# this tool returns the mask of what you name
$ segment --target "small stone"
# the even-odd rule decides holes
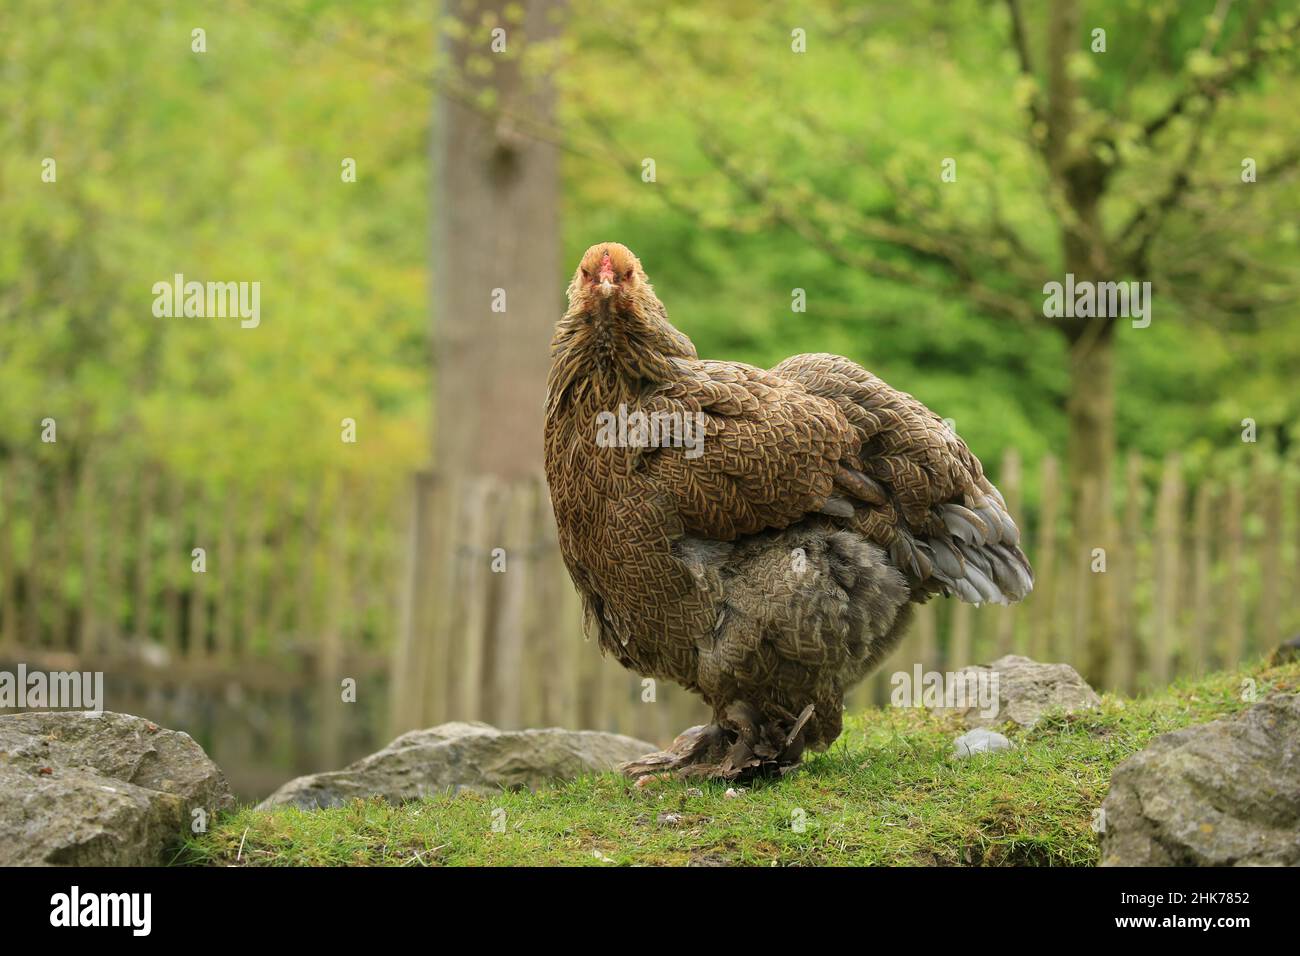
[[[728,799],[736,799],[742,796],[745,792],[744,788],[736,789],[738,788],[730,788],[724,793],[724,797]]]
[[[678,826],[681,822],[681,815],[674,813],[663,813],[658,816],[658,820],[661,825],[672,827]]]
[[[964,734],[953,743],[956,756],[963,759],[977,753],[989,752],[1012,749],[1013,745],[1010,740],[1001,734],[981,728],[977,728]]]
[[[1300,634],[1289,639],[1274,650],[1268,661],[1269,666],[1278,666],[1295,661],[1300,659]]]
[[[698,788],[688,788],[685,793],[687,797],[703,797],[703,791]]]

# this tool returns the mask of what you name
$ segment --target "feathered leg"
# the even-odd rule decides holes
[[[797,718],[787,714],[781,719],[764,719],[755,708],[742,701],[733,701],[711,724],[692,727],[678,736],[667,750],[653,753],[622,765],[620,771],[633,779],[653,774],[671,773],[683,778],[741,780],[764,776],[783,775],[799,764],[805,747],[805,728],[814,713],[813,704],[807,705]]]

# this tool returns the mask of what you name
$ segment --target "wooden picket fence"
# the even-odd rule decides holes
[[[698,699],[672,684],[649,685],[600,654],[595,642],[583,639],[581,605],[559,554],[556,530],[544,481],[540,477],[507,482],[493,477],[443,478],[428,473],[416,476],[401,626],[395,656],[392,725],[400,731],[456,719],[480,719],[501,727],[562,726],[616,731],[663,743],[708,714]]]
[[[1300,479],[1293,464],[1259,454],[1243,453],[1241,467],[1225,479],[1203,478],[1190,489],[1178,454],[1153,463],[1131,454],[1124,463],[1123,479],[1102,508],[1110,524],[1097,541],[1072,530],[1060,466],[1050,457],[1041,462],[1035,509],[1024,512],[1021,463],[1013,450],[1003,455],[997,479],[1022,527],[1024,547],[1036,571],[1035,592],[1018,606],[977,608],[954,601],[935,601],[920,610],[913,634],[883,666],[862,702],[886,702],[888,675],[919,662],[925,669],[950,670],[1010,653],[1073,664],[1098,688],[1134,694],[1169,683],[1172,678],[1226,668],[1267,653],[1300,628],[1300,603],[1282,598],[1300,589]],[[1084,487],[1085,499],[1097,489]]]
[[[1016,607],[979,607],[938,599],[919,609],[911,634],[874,677],[852,692],[851,708],[888,702],[890,675],[919,663],[927,670],[951,670],[1011,653],[1074,664],[1098,687],[1133,693],[1266,652],[1300,626],[1300,608],[1281,597],[1300,589],[1300,485],[1294,468],[1259,454],[1248,459],[1243,473],[1223,482],[1205,479],[1189,492],[1178,456],[1153,464],[1133,456],[1105,508],[1112,521],[1100,540],[1079,539],[1070,525],[1061,467],[1053,457],[1040,462],[1034,507],[1026,513],[1022,462],[1008,450],[994,474],[1024,532],[1022,538],[1037,575],[1034,595]],[[707,714],[696,698],[661,682],[650,701],[644,681],[602,658],[594,642],[581,638],[581,607],[560,559],[546,490],[541,478],[508,482],[492,478],[442,480],[427,473],[417,478],[392,700],[394,727],[411,728],[450,719],[476,718],[507,727],[557,724],[615,730],[660,743]]]
[[[670,683],[649,687],[582,638],[580,605],[559,556],[548,496],[541,477],[518,481],[416,475],[413,495],[396,486],[357,488],[340,483],[217,490],[171,483],[160,468],[110,473],[89,461],[74,476],[34,462],[0,464],[0,668],[104,671],[108,709],[134,712],[190,733],[218,760],[241,796],[258,798],[294,774],[336,768],[383,745],[396,732],[454,719],[480,719],[504,727],[555,725],[620,731],[661,744],[707,714],[698,700]],[[1104,506],[1112,522],[1102,541],[1079,540],[1070,527],[1063,471],[1053,458],[1038,463],[1035,485],[1026,487],[1019,457],[1009,451],[993,472],[1020,524],[1038,579],[1033,597],[1010,610],[937,600],[921,609],[909,637],[879,672],[852,693],[851,708],[889,700],[889,674],[920,664],[928,670],[947,670],[1013,653],[1074,663],[1098,686],[1135,692],[1266,652],[1300,627],[1300,481],[1294,464],[1263,455],[1246,456],[1229,478],[1189,481],[1178,457],[1150,463],[1131,457]],[[342,702],[341,683],[356,681],[356,703]],[[193,571],[195,547],[205,548],[206,571]]]
[[[138,714],[193,735],[225,770],[237,794],[260,797],[292,775],[338,766],[371,751],[385,739],[391,638],[397,608],[398,516],[389,505],[395,494],[326,483],[312,487],[214,489],[166,481],[162,470],[146,466],[134,473],[103,473],[90,461],[76,474],[13,461],[0,468],[0,670],[24,662],[29,669],[103,671],[107,709]],[[341,683],[349,677],[357,683],[355,703],[344,703]]]

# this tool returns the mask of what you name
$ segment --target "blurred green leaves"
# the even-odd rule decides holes
[[[432,0],[232,2],[105,0],[71,10],[34,0],[8,0],[0,57],[0,457],[32,457],[41,417],[57,417],[61,441],[131,461],[160,460],[183,476],[221,483],[344,471],[399,478],[426,458],[430,367],[427,341],[428,143],[439,14]],[[1015,445],[1029,462],[1064,447],[1065,349],[1046,318],[1019,326],[954,296],[873,277],[834,262],[719,174],[706,149],[720,149],[756,180],[780,184],[781,202],[831,220],[839,241],[876,249],[857,229],[857,212],[902,225],[924,222],[956,243],[999,217],[1022,245],[1054,268],[1060,257],[1042,172],[1022,116],[1034,85],[1017,74],[1003,5],[974,0],[907,4],[701,2],[618,5],[574,0],[558,44],[510,53],[554,71],[563,94],[565,261],[602,237],[625,241],[640,255],[674,322],[694,338],[702,354],[769,365],[796,351],[842,351],[932,406],[987,460]],[[1257,318],[1219,323],[1157,286],[1152,328],[1120,331],[1118,400],[1120,445],[1155,455],[1174,449],[1220,449],[1247,415],[1284,446],[1300,418],[1300,314],[1284,300]],[[1185,269],[1242,274],[1256,296],[1268,271],[1295,272],[1300,190],[1270,180],[1270,164],[1300,144],[1294,59],[1262,73],[1216,112],[1197,173],[1205,190],[1172,213],[1164,265],[1229,227],[1240,231],[1239,261],[1189,262]],[[1200,48],[1213,3],[1161,4],[1092,0],[1081,19],[1080,51],[1094,26],[1107,29],[1106,54],[1079,53],[1088,124],[1111,130],[1104,159],[1124,163],[1104,214],[1113,227],[1153,200],[1180,150],[1140,144],[1142,122],[1169,102],[1186,76],[1209,79],[1240,62],[1229,47]],[[198,280],[261,282],[263,323],[254,331],[220,319],[155,319],[150,311],[152,284],[179,272]],[[1021,262],[1012,238],[999,237],[980,252],[1010,268]],[[340,418],[358,419],[361,445],[340,445]],[[1011,274],[992,269],[978,278],[996,290],[1015,287]],[[1260,183],[1240,183],[1241,160],[1259,161]],[[1248,12],[1229,8],[1222,35],[1231,38]],[[958,181],[940,185],[940,162],[957,159]],[[191,53],[190,30],[207,30],[208,53]],[[57,183],[40,182],[42,158],[57,159]],[[790,312],[791,289],[806,289],[807,312]],[[791,53],[792,28],[807,31],[807,53]],[[659,182],[642,183],[639,163],[653,157]],[[358,182],[340,181],[343,158],[356,159]],[[926,275],[925,256],[904,255]]]

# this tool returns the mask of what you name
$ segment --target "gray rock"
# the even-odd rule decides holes
[[[997,707],[986,710],[978,706],[958,708],[968,728],[990,728],[1010,720],[1025,729],[1034,726],[1044,714],[1055,710],[1067,713],[1098,706],[1101,699],[1072,666],[1062,663],[1047,664],[1036,662],[1023,656],[1007,655],[986,666],[971,666],[957,673],[968,679],[975,678],[986,682],[996,673],[997,685]]]
[[[956,756],[963,759],[977,753],[989,752],[1012,749],[1013,745],[1010,740],[1001,734],[982,728],[975,728],[955,740],[954,745]]]
[[[192,830],[192,809],[201,808],[208,817],[235,804],[221,772],[188,734],[164,729],[142,718],[109,712],[33,712],[0,716],[0,865],[55,865],[104,866],[155,865],[165,861],[164,851]]]
[[[1300,635],[1295,635],[1277,647],[1270,656],[1267,664],[1271,667],[1279,666],[1300,660]]]
[[[379,796],[395,804],[443,792],[469,791],[486,794],[521,788],[534,789],[546,783],[575,777],[584,773],[610,770],[656,749],[652,744],[617,734],[551,729],[501,731],[481,722],[455,722],[403,734],[382,750],[341,770],[300,777],[285,784],[259,805],[258,810],[287,805],[305,809],[327,808],[344,804],[353,799]]]
[[[1147,748],[1122,762],[1113,773],[1109,793],[1103,803],[1102,866],[1159,866],[1300,865],[1300,694],[1270,697],[1237,717],[1186,728],[1156,737]]]

